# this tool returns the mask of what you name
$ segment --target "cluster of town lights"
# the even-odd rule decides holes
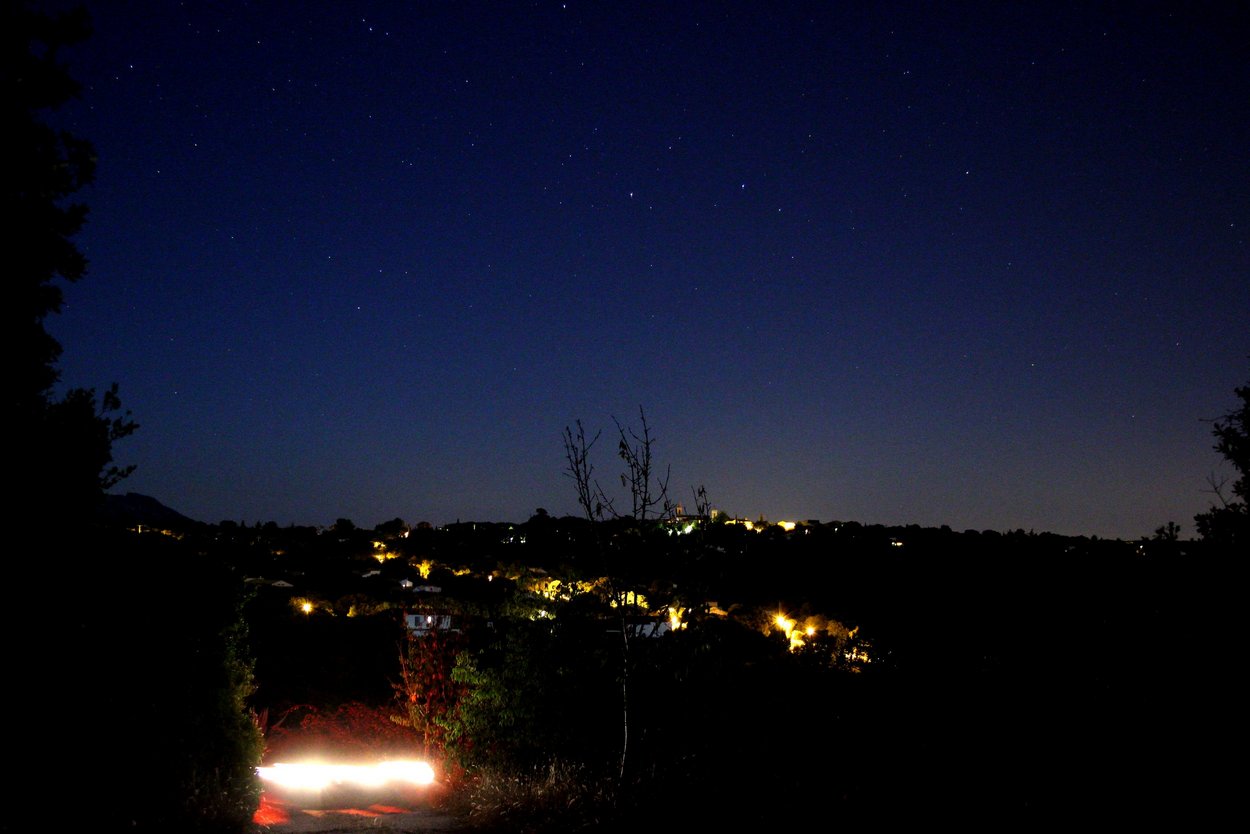
[[[785,635],[792,651],[804,645],[805,639],[814,636],[816,629],[810,625],[801,630],[797,628],[797,622],[780,613],[775,618],[775,624]]]
[[[790,651],[796,651],[805,645],[808,640],[814,637],[819,629],[809,624],[801,629],[796,621],[779,612],[773,619],[772,624],[784,634],[788,642]],[[867,650],[861,646],[851,645],[841,653],[845,660],[860,664],[866,664],[871,662],[871,657]],[[858,626],[843,632],[847,641],[853,641],[860,630]],[[834,630],[831,626],[829,633],[834,635]]]

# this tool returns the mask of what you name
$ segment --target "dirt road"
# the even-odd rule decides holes
[[[292,807],[262,796],[262,803],[254,818],[256,834],[344,834],[348,832],[390,832],[394,834],[448,834],[452,832],[463,832],[468,830],[459,819],[436,809],[423,805],[412,807],[405,806],[375,805],[359,808],[325,809],[308,809]]]

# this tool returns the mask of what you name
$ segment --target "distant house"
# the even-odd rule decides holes
[[[672,622],[666,618],[656,618],[640,622],[632,622],[627,625],[630,636],[653,638],[662,636],[672,631]]]
[[[459,632],[460,628],[456,624],[452,616],[448,614],[432,614],[411,612],[404,615],[406,630],[412,636],[423,636],[433,631]]]
[[[652,614],[643,616],[633,616],[628,618],[625,627],[630,637],[658,638],[685,626],[675,617]],[[607,633],[620,633],[619,620],[615,622],[607,620]]]
[[[284,588],[294,588],[292,584],[284,580],[269,580],[262,576],[248,577],[244,580],[245,584],[258,585],[266,585],[271,587]]]

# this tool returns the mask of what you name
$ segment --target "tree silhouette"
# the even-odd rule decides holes
[[[613,500],[595,478],[591,452],[600,435],[587,440],[581,421],[576,421],[576,431],[567,426],[563,434],[566,457],[566,474],[574,480],[580,509],[594,529],[595,547],[611,601],[620,619],[621,647],[621,698],[622,732],[619,778],[624,781],[629,757],[630,727],[630,632],[628,616],[636,596],[632,594],[630,560],[636,561],[646,548],[646,540],[654,523],[671,515],[673,507],[668,495],[669,469],[660,477],[653,459],[654,439],[642,407],[639,411],[640,428],[636,430],[613,418],[618,432],[618,455],[625,467],[620,476],[621,486],[629,491],[630,509],[628,514],[618,511]],[[606,542],[597,525],[609,517],[626,523],[623,533]]]
[[[1194,517],[1197,528],[1203,539],[1235,553],[1238,547],[1243,552],[1250,543],[1250,508],[1247,503],[1250,499],[1250,384],[1235,389],[1235,394],[1241,399],[1241,404],[1213,423],[1213,434],[1217,441],[1214,447],[1234,468],[1237,474],[1231,485],[1231,495],[1226,493],[1227,480],[1220,481],[1212,477],[1210,485],[1220,504]]]
[[[60,59],[61,49],[86,39],[90,32],[89,19],[82,8],[55,17],[38,11],[23,2],[4,3],[4,116],[11,149],[6,159],[3,215],[8,226],[10,271],[18,286],[15,331],[20,334],[19,382],[12,390],[27,452],[17,479],[30,506],[28,518],[83,518],[103,494],[133,470],[113,465],[112,444],[138,428],[121,409],[116,384],[98,397],[94,389],[74,388],[60,396],[54,391],[61,375],[57,365],[63,348],[44,326],[49,316],[62,310],[63,284],[78,281],[86,273],[87,261],[72,240],[85,224],[87,207],[69,199],[93,179],[96,160],[91,143],[47,124],[42,117],[76,97],[81,90]]]

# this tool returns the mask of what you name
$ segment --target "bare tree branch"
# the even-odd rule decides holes
[[[640,524],[650,517],[663,518],[671,514],[673,507],[668,495],[668,486],[671,474],[671,467],[667,467],[662,478],[657,477],[654,472],[653,453],[654,440],[647,422],[644,410],[639,406],[641,435],[631,427],[624,426],[613,417],[619,434],[618,455],[625,463],[626,469],[621,475],[621,485],[629,490],[631,501],[631,517]]]
[[[630,734],[630,627],[628,613],[632,602],[620,559],[620,543],[608,544],[601,538],[596,522],[602,522],[606,515],[616,519],[626,518],[616,510],[612,500],[595,478],[591,452],[601,433],[588,440],[582,422],[577,420],[574,427],[566,427],[563,436],[567,464],[565,474],[574,480],[580,508],[593,527],[595,546],[603,568],[609,595],[620,619],[621,647],[621,689],[622,735],[619,777],[624,780],[627,768]],[[662,479],[655,474],[653,458],[654,441],[644,411],[639,407],[640,428],[627,427],[614,417],[618,435],[618,455],[625,464],[620,480],[622,487],[628,490],[631,504],[629,517],[637,530],[650,519],[669,517],[674,509],[667,493],[671,470],[666,468]],[[638,543],[624,546],[627,552]]]
[[[598,431],[595,436],[588,441],[581,420],[576,420],[576,432],[566,426],[563,437],[567,464],[565,475],[572,478],[575,482],[579,506],[587,519],[592,522],[602,519],[606,509],[610,509],[610,503],[593,477],[594,467],[589,454],[602,433]]]
[[[1215,495],[1225,509],[1230,505],[1230,500],[1225,496],[1224,490],[1228,482],[1228,476],[1217,476],[1213,473],[1208,475],[1206,480],[1211,489],[1202,491]]]

